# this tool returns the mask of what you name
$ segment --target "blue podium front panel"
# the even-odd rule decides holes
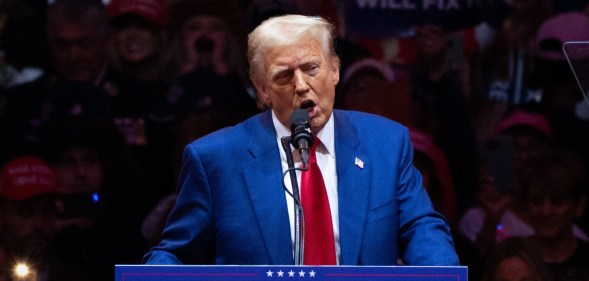
[[[356,281],[368,280],[373,281],[383,280],[392,281],[426,281],[430,280],[443,281],[467,281],[467,267],[463,266],[452,267],[406,266],[230,266],[162,265],[115,265],[115,281],[154,281],[158,280],[175,281],[217,281],[228,280],[251,281],[323,281],[327,280]]]

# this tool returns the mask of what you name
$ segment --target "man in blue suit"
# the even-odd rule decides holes
[[[311,130],[320,140],[316,158],[324,179],[331,214],[336,263],[342,265],[396,265],[399,260],[408,265],[459,265],[447,221],[434,210],[417,171],[412,164],[412,148],[407,128],[388,119],[363,113],[333,110],[335,88],[339,80],[339,59],[333,49],[334,26],[319,17],[289,15],[272,18],[264,22],[248,36],[248,57],[250,64],[250,76],[258,92],[258,99],[270,109],[235,126],[223,129],[193,142],[185,148],[177,201],[167,221],[161,243],[150,250],[145,257],[146,264],[211,264],[286,265],[294,263],[293,199],[283,188],[283,182],[290,191],[290,179],[283,179],[283,173],[288,168],[286,155],[280,145],[280,138],[290,135],[290,116],[296,109],[304,109],[309,113]]]

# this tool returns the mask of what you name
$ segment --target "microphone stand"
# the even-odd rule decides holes
[[[281,142],[283,149],[285,152],[290,175],[292,192],[294,204],[294,265],[303,265],[304,253],[304,221],[301,215],[302,207],[300,204],[300,197],[298,185],[298,181],[296,175],[296,171],[294,167],[294,162],[290,145],[291,137],[286,136],[281,138]]]

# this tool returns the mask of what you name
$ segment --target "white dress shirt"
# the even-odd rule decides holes
[[[336,163],[336,159],[334,143],[334,119],[332,114],[324,128],[316,136],[321,140],[321,144],[317,148],[316,155],[317,163],[320,168],[325,184],[331,212],[337,263],[339,265],[340,257],[339,230],[337,184]],[[282,169],[283,173],[288,169],[288,164],[286,158],[286,154],[282,148],[281,139],[284,136],[290,136],[291,132],[289,128],[285,127],[277,118],[272,110],[273,123],[277,134],[277,143],[280,152]],[[285,192],[290,222],[291,238],[294,247],[294,201],[289,194]],[[291,145],[291,149],[296,168],[300,168],[302,165],[298,151]],[[289,174],[287,173],[283,180],[288,191],[292,193],[292,186]],[[300,186],[301,172],[297,170],[297,180]]]

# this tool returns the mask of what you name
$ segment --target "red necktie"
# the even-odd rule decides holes
[[[315,151],[320,142],[317,137],[309,152],[309,171],[302,171],[301,182],[301,198],[304,214],[305,225],[304,248],[304,265],[336,265],[334,238],[330,208],[326,190],[322,175],[316,160],[316,155]]]

